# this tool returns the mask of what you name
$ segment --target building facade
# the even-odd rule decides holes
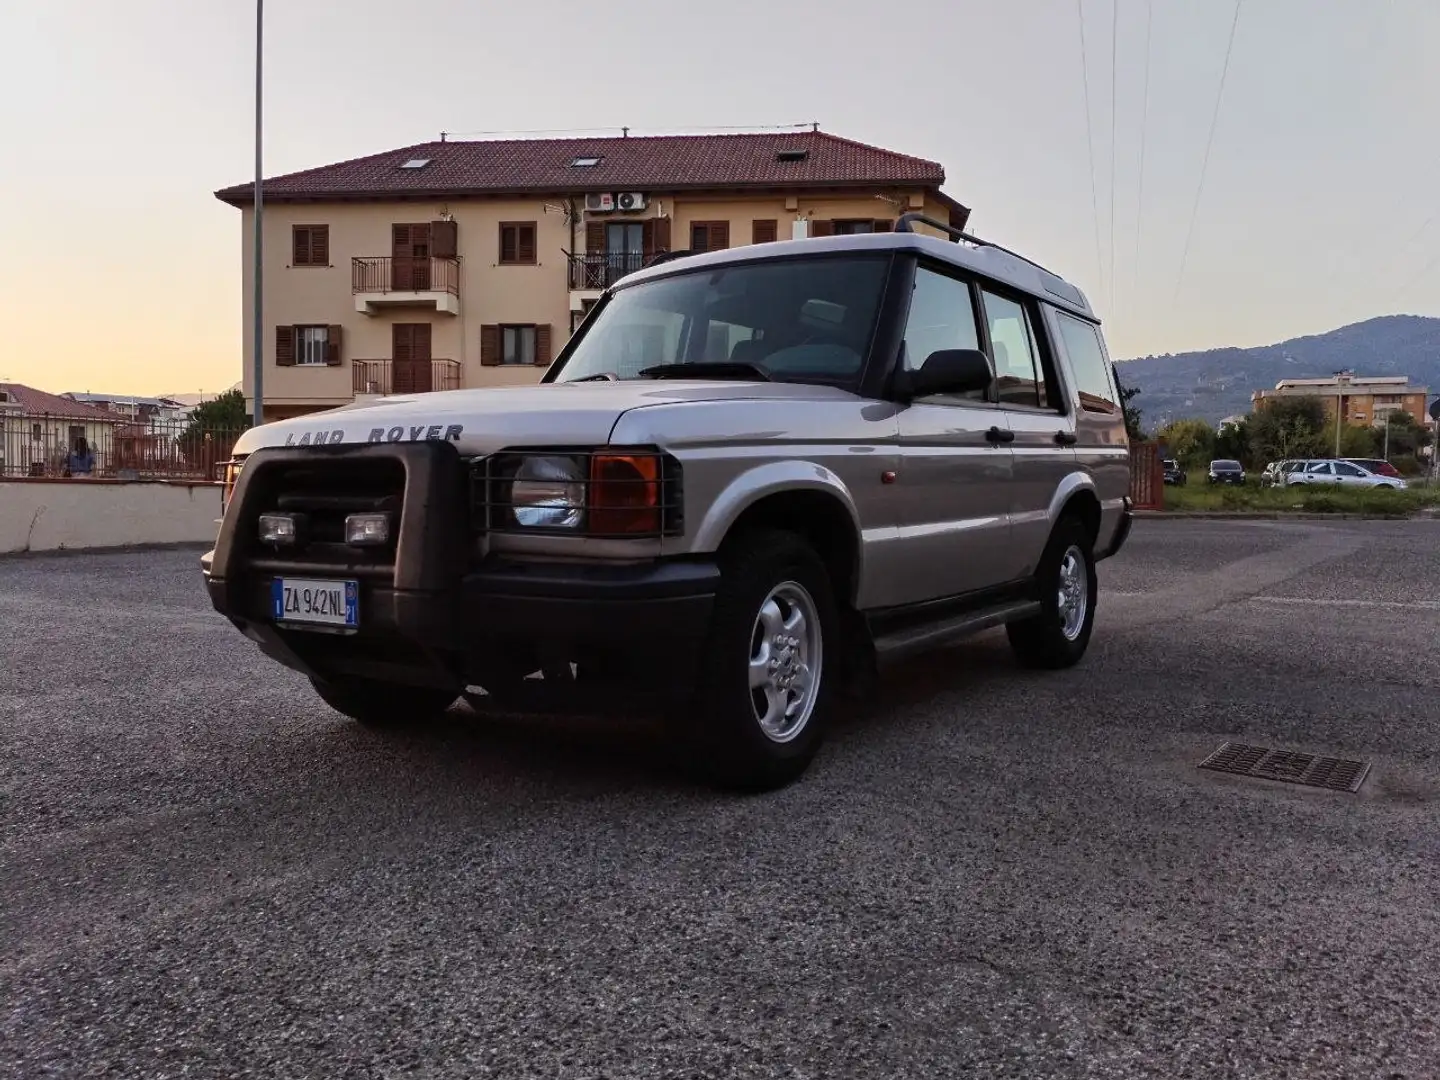
[[[21,477],[53,477],[65,475],[68,455],[82,444],[94,457],[91,476],[112,475],[116,462],[117,434],[126,418],[118,414],[17,383],[0,383],[0,476]]]
[[[945,178],[940,165],[816,131],[788,134],[436,142],[264,180],[262,392],[267,420],[295,416],[385,394],[535,382],[606,287],[663,252],[709,250],[802,237],[889,229],[901,213],[916,212],[963,229],[970,211],[940,190]],[[215,193],[242,212],[244,391],[253,408],[253,186],[241,185]]]
[[[1328,378],[1291,379],[1278,382],[1273,390],[1257,390],[1252,395],[1252,407],[1258,411],[1277,399],[1311,397],[1318,398],[1324,406],[1327,416],[1333,419],[1338,412],[1345,424],[1382,426],[1393,413],[1405,413],[1422,425],[1428,423],[1427,405],[1428,388],[1412,385],[1407,376],[1361,376],[1347,371]]]

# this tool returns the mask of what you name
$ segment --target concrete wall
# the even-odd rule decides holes
[[[214,540],[221,511],[220,485],[161,482],[130,482],[75,480],[0,480],[0,555],[29,551],[48,551],[163,543],[206,542]]]

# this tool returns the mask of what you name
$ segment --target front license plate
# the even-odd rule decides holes
[[[272,613],[275,621],[352,628],[358,628],[358,582],[354,580],[326,580],[291,578],[275,578],[272,584]]]

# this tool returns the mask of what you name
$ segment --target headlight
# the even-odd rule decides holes
[[[510,496],[511,509],[517,524],[524,527],[577,529],[583,521],[585,508],[586,470],[583,462],[572,457],[549,456],[524,457],[514,474]]]

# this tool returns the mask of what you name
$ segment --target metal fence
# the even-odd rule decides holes
[[[1136,509],[1164,509],[1164,476],[1160,445],[1155,442],[1132,442],[1130,446],[1130,496]]]
[[[158,420],[114,421],[46,415],[0,416],[0,478],[180,479],[207,482],[219,479],[219,467],[230,455],[242,429],[209,429],[186,421]]]

